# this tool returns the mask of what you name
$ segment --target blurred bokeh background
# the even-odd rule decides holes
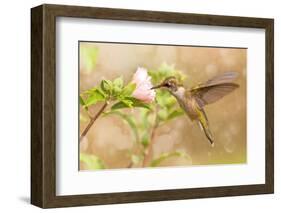
[[[246,90],[247,50],[235,48],[216,48],[202,47],[124,44],[108,43],[80,42],[80,93],[99,84],[102,79],[114,79],[122,75],[125,83],[130,82],[138,66],[150,69],[156,69],[164,64],[175,68],[183,72],[187,77],[183,84],[188,88],[207,80],[220,73],[227,71],[235,71],[240,73],[239,77],[236,82],[240,87],[217,102],[207,106],[205,108],[215,140],[215,147],[211,147],[204,134],[196,123],[191,121],[187,116],[180,116],[159,127],[155,133],[152,156],[153,160],[165,153],[176,151],[183,151],[188,154],[188,158],[173,156],[163,160],[159,166],[176,166],[222,164],[235,164],[247,162],[246,117]],[[98,119],[80,144],[80,154],[94,157],[102,161],[106,168],[110,169],[119,168],[127,168],[131,161],[134,144],[132,132],[127,124],[121,119],[115,116],[106,116]],[[84,109],[80,106],[80,134],[89,121]],[[93,114],[100,108],[102,104],[97,104],[90,109]],[[80,170],[89,170],[86,164],[80,161]],[[136,108],[127,113],[138,113]]]

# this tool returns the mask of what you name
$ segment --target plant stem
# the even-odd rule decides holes
[[[150,137],[150,141],[147,152],[144,156],[143,165],[142,165],[143,167],[147,166],[152,157],[153,151],[153,142],[155,135],[157,127],[158,129],[159,124],[158,115],[157,116],[158,110],[158,108],[156,108],[155,113],[155,117],[154,124],[152,128]]]
[[[80,137],[80,143],[81,141],[82,140],[85,135],[86,137],[86,135],[94,123],[97,119],[102,113],[104,111],[108,104],[108,102],[105,102],[101,108],[96,114],[94,117],[90,116],[90,121],[82,133]]]

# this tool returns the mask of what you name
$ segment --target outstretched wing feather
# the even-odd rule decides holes
[[[219,75],[209,80],[205,83],[193,88],[190,90],[191,94],[195,97],[200,107],[202,107],[205,105],[213,103],[220,99],[234,90],[239,87],[239,85],[231,82],[237,78],[238,74],[237,72],[226,72],[221,75]]]
[[[205,87],[198,90],[193,94],[197,101],[200,107],[202,107],[208,104],[209,104],[213,103],[217,101],[234,90],[239,87],[239,85],[234,83],[224,83],[226,84],[222,84],[211,86]]]
[[[238,72],[230,71],[228,72],[224,72],[223,74],[215,76],[215,77],[209,80],[204,84],[205,86],[208,85],[213,85],[225,83],[230,83],[234,81],[238,76],[239,75]]]

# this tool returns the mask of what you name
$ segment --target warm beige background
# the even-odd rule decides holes
[[[228,95],[219,101],[206,107],[205,108],[215,140],[215,148],[211,147],[197,124],[191,122],[187,116],[183,116],[175,119],[158,130],[153,149],[155,158],[162,153],[177,150],[183,150],[189,154],[192,161],[182,159],[174,157],[162,163],[161,166],[186,165],[202,165],[211,164],[242,163],[246,163],[246,79],[247,49],[216,48],[169,46],[145,45],[121,44],[89,43],[80,43],[80,48],[99,48],[97,62],[94,68],[89,70],[85,65],[83,57],[80,58],[80,93],[98,84],[102,78],[113,79],[121,75],[123,76],[125,82],[129,82],[133,74],[138,66],[149,68],[157,68],[164,62],[168,64],[173,64],[178,69],[185,73],[188,77],[185,83],[186,87],[193,86],[199,82],[203,82],[220,73],[227,71],[235,71],[241,74],[236,82],[241,86],[236,91]],[[133,142],[133,138],[129,127],[121,120],[117,117],[111,116],[104,118],[99,118],[87,135],[87,140],[80,145],[80,152],[91,154],[92,153],[102,158],[109,168],[121,168],[127,166],[129,161],[128,151],[132,148]],[[84,129],[87,122],[80,122],[80,132]],[[82,108],[81,113],[84,115]]]

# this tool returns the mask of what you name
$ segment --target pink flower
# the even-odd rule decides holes
[[[148,76],[147,70],[144,68],[138,67],[138,68],[135,74],[134,74],[132,82],[136,84],[136,88],[133,93],[132,95],[133,97],[142,101],[146,103],[149,103],[153,101],[156,95],[154,90],[151,90],[151,86],[152,88],[153,86],[151,82],[151,78],[152,77]]]

